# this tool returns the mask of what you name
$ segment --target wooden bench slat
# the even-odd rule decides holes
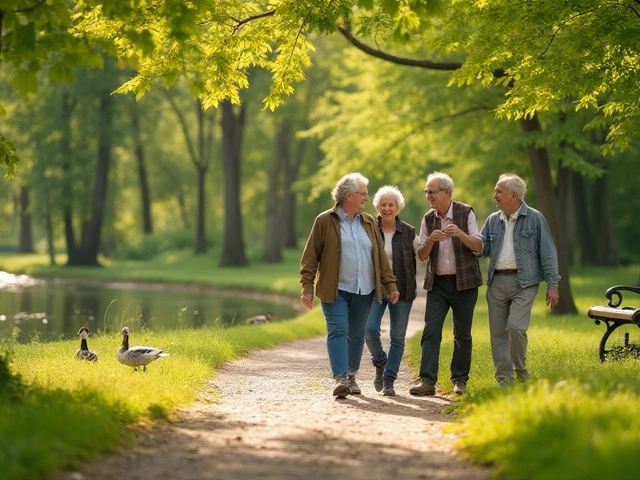
[[[634,309],[626,309],[603,306],[594,306],[589,309],[587,313],[590,318],[602,318],[624,320],[635,323],[637,321],[640,314],[640,308]]]

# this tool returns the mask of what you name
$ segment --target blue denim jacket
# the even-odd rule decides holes
[[[524,288],[546,280],[548,288],[557,288],[560,277],[558,269],[557,252],[547,223],[543,215],[537,210],[528,206],[523,201],[514,228],[514,237],[513,241],[517,266],[519,283]],[[501,211],[497,211],[488,217],[480,233],[483,243],[483,250],[477,256],[484,257],[490,256],[490,261],[488,269],[488,285],[491,285],[497,259],[502,248],[505,231],[505,226],[500,217]]]

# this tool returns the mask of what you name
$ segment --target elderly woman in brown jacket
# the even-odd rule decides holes
[[[364,346],[364,332],[373,298],[382,303],[382,287],[388,292],[390,303],[396,303],[399,297],[396,281],[384,251],[384,246],[375,221],[372,216],[364,212],[365,203],[368,199],[368,179],[358,173],[350,173],[340,179],[332,193],[335,204],[333,208],[322,213],[316,217],[301,259],[302,303],[308,308],[312,308],[314,292],[320,298],[327,325],[327,348],[333,376],[336,382],[333,395],[337,397],[362,393],[354,378],[359,369]]]

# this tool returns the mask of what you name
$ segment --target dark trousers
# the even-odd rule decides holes
[[[451,363],[451,382],[468,381],[471,363],[472,347],[472,339],[471,330],[474,310],[478,295],[478,288],[460,291],[457,290],[455,277],[448,278],[435,275],[433,289],[427,293],[425,324],[421,341],[422,352],[419,377],[424,381],[434,385],[437,381],[438,375],[438,368],[443,325],[449,309],[453,311],[453,325],[454,345]]]

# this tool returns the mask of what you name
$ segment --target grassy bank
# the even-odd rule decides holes
[[[324,332],[324,321],[319,308],[302,317],[291,321],[257,326],[242,326],[226,329],[180,330],[156,333],[146,332],[132,332],[132,343],[155,346],[169,353],[171,357],[159,359],[148,366],[147,372],[135,371],[118,363],[114,356],[122,338],[117,335],[104,335],[89,339],[89,347],[99,353],[99,363],[78,362],[75,358],[78,341],[69,341],[13,346],[11,370],[21,376],[22,390],[0,393],[0,471],[10,479],[45,478],[55,469],[69,468],[101,451],[113,449],[131,441],[130,426],[158,418],[169,419],[175,408],[186,405],[196,400],[209,401],[215,394],[206,383],[214,374],[215,368],[254,349],[268,348],[279,342],[317,336]]]
[[[500,390],[494,384],[484,287],[481,291],[475,314],[473,359],[469,394],[460,398],[455,408],[458,415],[452,429],[460,434],[459,449],[473,461],[493,465],[499,477],[514,479],[562,479],[635,478],[640,447],[638,359],[600,363],[597,350],[604,328],[586,317],[586,310],[592,305],[605,303],[604,290],[615,284],[636,284],[638,267],[613,269],[574,269],[571,279],[574,299],[580,313],[570,316],[551,316],[544,304],[544,283],[534,306],[529,338],[529,365],[533,377],[528,383]],[[77,349],[76,341],[14,346],[13,369],[21,375],[27,390],[0,392],[0,471],[13,473],[9,478],[40,478],[53,469],[76,464],[100,450],[114,448],[129,440],[129,426],[157,418],[168,418],[175,407],[212,396],[205,383],[217,365],[251,349],[267,348],[275,342],[317,335],[325,330],[320,308],[297,320],[283,324],[200,332],[181,331],[161,333],[133,332],[134,344],[150,344],[166,350],[172,357],[154,362],[143,376],[125,369],[112,358],[121,338],[113,334],[90,339],[90,348],[106,353],[97,365],[78,365],[71,354]],[[200,257],[194,260],[190,254],[165,255],[150,262],[123,262],[96,269],[48,268],[45,257],[0,257],[0,269],[40,276],[67,276],[111,280],[174,281],[285,294],[298,296],[298,252],[288,252],[285,263],[277,265],[256,264],[244,269],[221,269],[214,258]],[[451,392],[448,369],[452,343],[450,318],[445,325],[441,356],[440,385]],[[409,362],[419,365],[419,334],[409,340]],[[627,295],[624,302],[640,307],[640,296]],[[630,328],[631,341],[640,344],[640,330]],[[610,340],[621,345],[622,332]]]
[[[529,382],[504,389],[497,388],[494,381],[484,287],[480,293],[473,329],[473,360],[469,386],[470,393],[460,399],[456,408],[458,420],[451,429],[460,434],[459,448],[473,461],[494,466],[499,478],[536,480],[563,479],[637,478],[637,459],[640,454],[640,391],[639,360],[634,359],[600,362],[597,347],[606,327],[596,324],[585,315],[591,305],[606,304],[604,292],[610,285],[634,285],[638,275],[636,268],[575,270],[572,274],[572,288],[579,314],[570,316],[550,316],[544,302],[544,288],[540,289],[534,308],[529,335],[528,366],[533,376]],[[451,324],[449,319],[445,327],[441,360],[440,382],[445,390],[451,391],[448,367],[452,345]],[[419,363],[419,335],[410,340],[412,362]],[[624,298],[626,304],[640,306],[640,296],[629,293]],[[640,343],[640,333],[637,327],[628,327],[632,343]],[[614,334],[610,341],[617,345],[623,344],[623,332]]]
[[[155,346],[169,353],[170,357],[157,360],[149,366],[147,373],[137,372],[118,363],[114,356],[122,338],[117,334],[98,335],[89,339],[89,347],[99,353],[99,363],[76,362],[75,355],[79,342],[75,340],[21,345],[5,341],[0,347],[0,356],[8,355],[11,372],[19,377],[17,381],[0,377],[0,470],[2,478],[21,479],[46,478],[58,469],[69,468],[95,456],[99,451],[108,451],[127,444],[133,439],[131,431],[157,419],[170,419],[173,410],[197,400],[210,401],[216,393],[207,386],[217,367],[252,350],[270,347],[279,342],[313,337],[326,332],[320,308],[297,319],[266,325],[215,329],[164,331],[160,332],[132,331],[132,343]],[[0,256],[0,270],[42,277],[58,277],[155,282],[174,282],[205,285],[223,289],[239,289],[299,296],[296,267],[300,252],[288,252],[287,263],[275,265],[259,264],[244,269],[222,269],[213,257],[194,257],[187,253],[166,254],[149,262],[105,262],[106,268],[83,268],[49,267],[46,255]]]

